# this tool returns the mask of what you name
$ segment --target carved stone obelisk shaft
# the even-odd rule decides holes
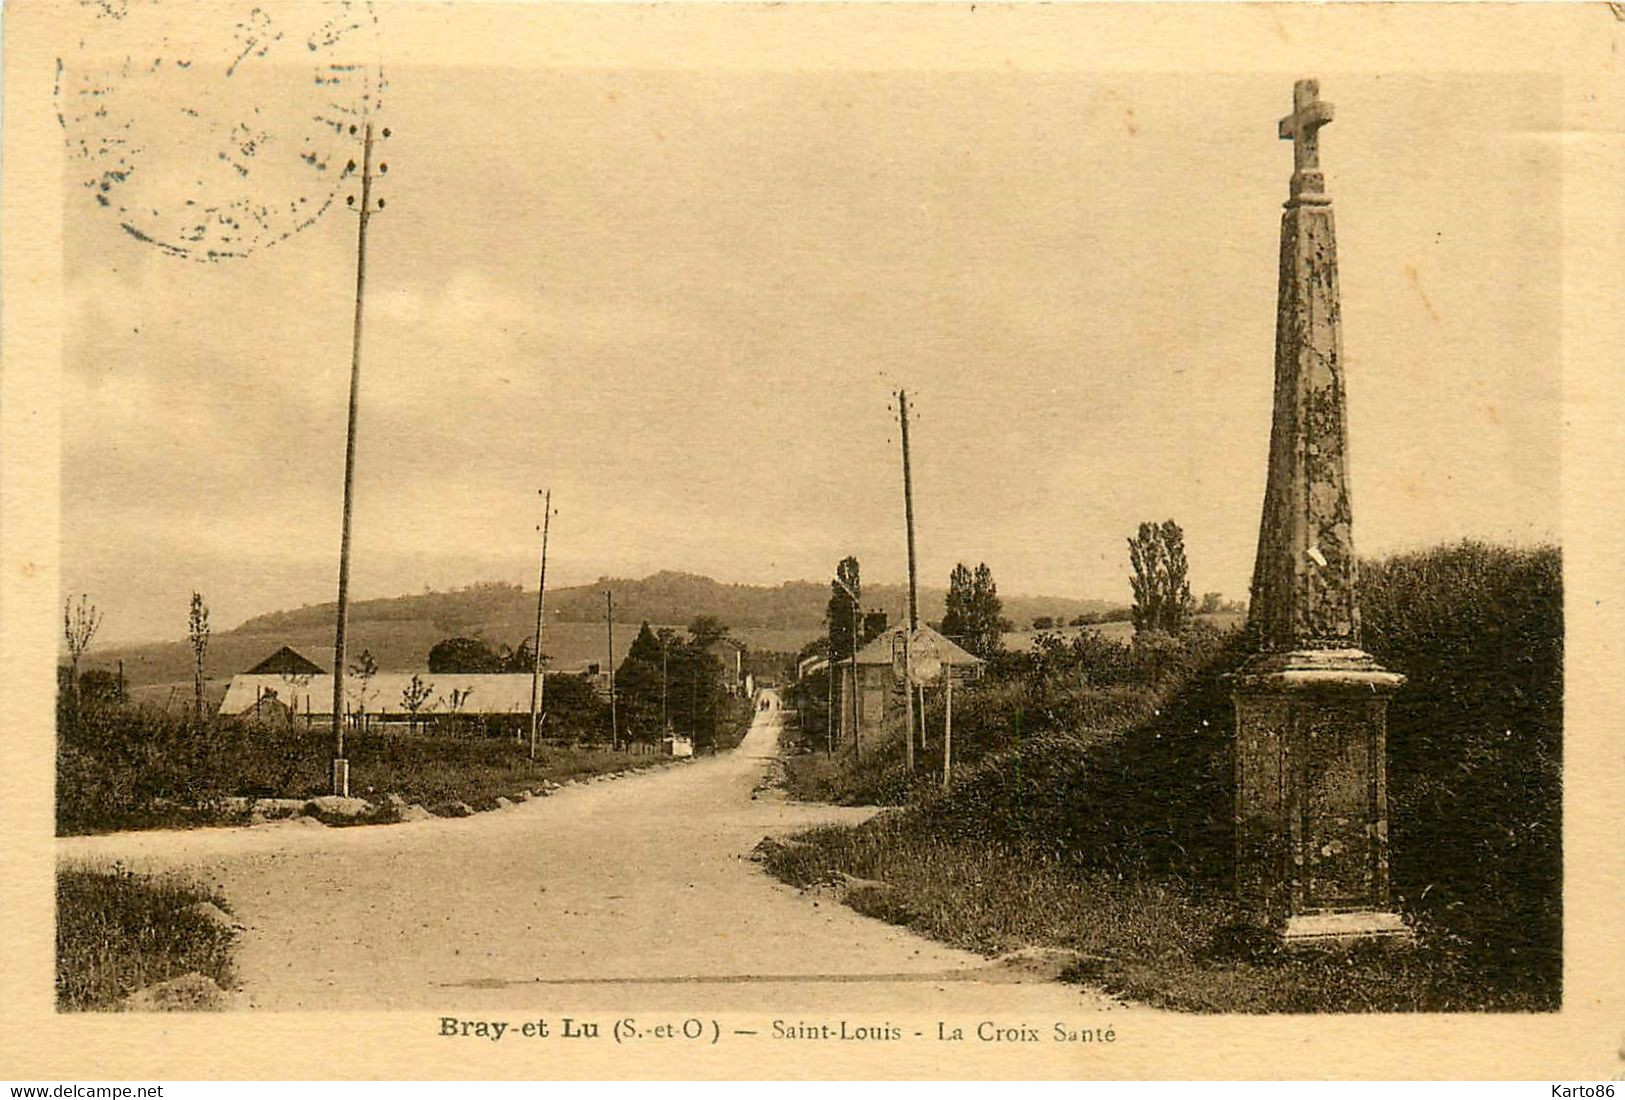
[[[1236,843],[1238,895],[1254,916],[1292,940],[1320,940],[1405,932],[1387,906],[1386,696],[1404,681],[1362,651],[1346,458],[1347,432],[1334,222],[1318,160],[1318,130],[1333,119],[1332,106],[1319,101],[1317,82],[1305,79],[1294,88],[1294,112],[1280,122],[1279,136],[1295,142],[1295,168],[1282,221],[1273,416],[1268,475],[1247,625],[1255,653],[1231,681],[1236,712]]]
[[[1277,326],[1274,411],[1268,480],[1255,567],[1249,625],[1264,651],[1355,647],[1360,644],[1346,461],[1346,421],[1335,228],[1318,161],[1317,129],[1332,119],[1331,106],[1317,101],[1314,81],[1301,81],[1295,90],[1295,112],[1280,123],[1280,135],[1296,140],[1296,168],[1282,221]]]

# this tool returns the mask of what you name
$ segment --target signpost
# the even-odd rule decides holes
[[[857,655],[860,635],[859,601],[858,594],[837,574],[834,578],[835,583],[842,589],[851,601],[851,652],[850,656],[851,678],[850,703],[844,710],[849,710],[852,717],[854,759],[861,758],[859,723],[858,694],[859,686]],[[834,676],[834,652],[832,647],[830,655],[830,676]]]
[[[935,681],[942,671],[943,661],[933,638],[922,631],[915,631],[909,642],[907,650],[909,656],[908,675],[913,684],[922,687],[926,684]]]
[[[951,772],[951,735],[953,680],[951,665],[945,660],[934,637],[922,631],[916,631],[907,648],[907,669],[912,691],[917,687],[923,695],[924,686],[941,678],[945,686],[945,731],[944,735],[943,788],[948,789]]]

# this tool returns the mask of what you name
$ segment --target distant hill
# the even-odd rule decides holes
[[[682,627],[701,614],[719,617],[739,639],[753,648],[792,651],[821,634],[829,592],[827,583],[792,581],[775,586],[724,584],[702,575],[665,571],[641,579],[603,578],[592,584],[548,591],[548,625],[544,647],[557,667],[566,669],[606,657],[603,589],[615,591],[617,661],[625,655],[640,621]],[[453,635],[478,636],[494,644],[517,645],[534,631],[536,594],[514,585],[491,581],[454,590],[357,601],[350,608],[350,653],[370,650],[384,671],[406,671],[426,668],[427,652],[436,642]],[[211,678],[230,679],[284,644],[291,646],[325,668],[330,664],[335,604],[328,603],[256,616],[232,630],[217,632],[211,639],[208,662]],[[84,666],[112,668],[121,658],[131,686],[182,684],[190,691],[191,654],[185,640],[117,648],[92,648]],[[1022,628],[1039,616],[1073,617],[1108,610],[1108,601],[1052,597],[1004,596],[1005,615]],[[886,610],[895,624],[906,615],[905,585],[866,585],[864,604]],[[945,590],[925,587],[920,594],[921,619],[940,620]]]
[[[549,622],[600,623],[604,616],[604,589],[613,589],[618,620],[684,624],[701,614],[715,615],[732,628],[820,632],[830,592],[827,582],[789,581],[776,586],[725,584],[701,575],[664,570],[641,579],[602,578],[591,584],[548,591]],[[419,621],[432,622],[447,632],[466,631],[486,624],[534,623],[536,595],[518,586],[492,581],[455,590],[356,602],[351,605],[351,623]],[[1022,625],[1041,615],[1072,617],[1104,611],[1114,605],[1102,600],[1004,595],[1005,616]],[[332,623],[334,605],[330,603],[257,616],[237,629],[255,634]],[[883,608],[898,622],[906,607],[906,586],[880,583],[864,587],[864,606]],[[920,590],[920,613],[927,621],[941,618],[945,589],[925,587]]]

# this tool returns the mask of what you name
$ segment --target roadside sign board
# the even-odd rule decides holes
[[[943,660],[935,639],[923,631],[917,631],[909,642],[909,679],[918,686],[937,681],[943,670]]]

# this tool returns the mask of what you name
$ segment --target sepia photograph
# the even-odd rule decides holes
[[[1126,6],[405,4],[376,0],[88,0],[7,12],[7,113],[29,50],[36,187],[6,209],[52,209],[48,426],[11,399],[35,460],[8,443],[6,477],[50,465],[29,521],[56,550],[28,600],[30,664],[12,625],[8,678],[32,678],[41,704],[7,720],[37,747],[40,891],[42,985],[25,996],[58,1025],[260,1018],[323,1032],[355,1013],[377,1058],[492,1059],[451,1074],[604,1075],[615,1050],[730,1059],[665,1076],[819,1076],[824,1055],[864,1076],[1123,1076],[1183,1027],[1422,1026],[1548,1026],[1601,1005],[1594,948],[1577,957],[1572,887],[1602,839],[1573,814],[1573,714],[1575,572],[1572,567],[1572,303],[1575,85],[1558,64],[1371,63],[1301,46],[1301,20],[1372,22],[1378,10],[1193,12],[1216,27],[1277,21],[1282,48],[1189,64],[1052,62],[1108,16],[1150,35],[1187,5]],[[1515,16],[1556,41],[1579,34],[1574,10]],[[1625,1070],[1618,1028],[1597,1030],[1590,1065]],[[1583,21],[1616,47],[1625,21],[1600,4]],[[1308,1074],[1253,1058],[1236,1075]],[[11,329],[6,370],[29,369]]]

